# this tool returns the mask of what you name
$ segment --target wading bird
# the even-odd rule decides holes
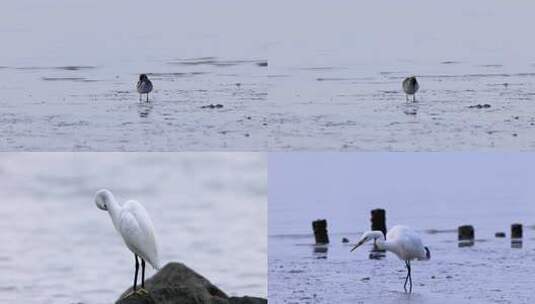
[[[138,84],[137,82],[136,88],[138,92],[140,95],[140,102],[142,99],[142,94],[146,94],[146,100],[148,103],[148,96],[151,91],[152,91],[153,87],[152,83],[148,78],[146,74],[140,74]]]
[[[144,207],[138,201],[130,200],[121,205],[115,200],[112,193],[107,189],[98,190],[95,196],[95,200],[96,206],[100,209],[108,212],[115,228],[119,233],[123,239],[126,245],[135,256],[135,273],[133,289],[132,293],[148,293],[144,288],[145,265],[145,261],[151,264],[154,269],[158,270],[159,266],[158,255],[155,237],[154,229],[150,218]],[[141,278],[141,289],[137,290],[136,289],[139,266],[138,256],[141,260],[141,265],[142,269]]]
[[[415,95],[419,88],[419,85],[417,81],[415,75],[411,77],[405,78],[402,83],[402,86],[404,91],[406,95],[406,101],[410,100],[409,99],[408,96],[411,95],[413,96],[413,102],[416,101],[415,96]]]
[[[382,231],[369,231],[364,233],[360,240],[351,250],[351,252],[369,240],[374,240],[377,247],[377,249],[389,251],[397,255],[400,259],[404,261],[407,269],[407,274],[404,285],[405,292],[407,292],[406,284],[409,282],[409,294],[412,290],[411,266],[410,262],[415,259],[420,260],[430,260],[430,252],[428,248],[423,245],[421,239],[416,233],[405,226],[396,225],[387,233],[386,240]]]

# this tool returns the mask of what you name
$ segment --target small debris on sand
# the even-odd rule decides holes
[[[221,104],[211,104],[207,105],[201,106],[202,109],[216,109],[223,108],[223,105]]]
[[[489,104],[476,104],[478,105],[472,105],[467,107],[470,108],[474,108],[478,109],[489,108],[492,106]]]

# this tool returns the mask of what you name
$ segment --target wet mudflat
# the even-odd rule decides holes
[[[532,275],[535,270],[535,238],[524,240],[522,248],[512,248],[510,239],[494,239],[490,236],[475,243],[473,247],[457,247],[456,233],[430,234],[419,231],[426,243],[432,251],[431,261],[412,262],[413,294],[405,294],[403,288],[406,271],[405,264],[390,252],[383,260],[369,259],[371,245],[360,248],[350,254],[352,244],[341,244],[342,237],[347,237],[355,244],[360,233],[332,235],[334,243],[325,248],[313,246],[314,240],[312,235],[272,235],[269,239],[269,289],[270,301],[274,303],[331,303],[336,302],[355,303],[530,303],[534,299],[530,287],[532,283]],[[533,235],[534,231],[530,229],[529,234]]]
[[[205,150],[334,150],[383,151],[532,150],[535,146],[535,59],[529,29],[520,20],[529,20],[533,3],[522,3],[515,7],[496,1],[482,1],[435,4],[420,0],[392,4],[389,0],[360,3],[309,1],[252,3],[237,1],[196,4],[181,1],[163,2],[156,6],[158,13],[147,14],[144,6],[121,0],[111,5],[88,2],[57,2],[62,7],[37,5],[37,1],[24,0],[8,4],[2,12],[4,45],[0,71],[1,85],[0,150],[72,150],[79,151],[126,150],[130,151]],[[135,85],[139,73],[147,73],[155,85],[151,103],[139,103]],[[401,88],[402,79],[415,74],[421,84],[416,103],[406,103]]]

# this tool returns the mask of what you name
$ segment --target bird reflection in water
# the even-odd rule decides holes
[[[153,106],[153,104],[151,103],[139,103],[138,106],[138,113],[140,118],[148,118],[148,117],[152,110]]]
[[[407,103],[402,105],[402,110],[405,115],[412,116],[416,116],[418,113],[419,107],[419,103]]]

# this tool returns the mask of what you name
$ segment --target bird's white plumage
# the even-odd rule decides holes
[[[411,260],[415,259],[422,260],[426,259],[426,251],[424,246],[420,238],[416,233],[405,226],[400,225],[396,225],[391,229],[387,232],[386,241],[388,247],[390,247],[390,251],[396,254],[400,259],[405,260]]]
[[[429,258],[428,252],[426,249],[417,233],[405,226],[400,225],[396,225],[389,230],[386,236],[386,239],[381,231],[369,231],[363,234],[361,239],[355,248],[370,240],[376,240],[377,248],[389,251],[397,255],[401,259],[405,261],[415,260],[413,259],[421,260],[425,260]]]
[[[360,241],[353,247],[352,251],[368,241],[374,240],[378,249],[389,251],[397,255],[400,259],[404,261],[407,268],[407,274],[404,286],[405,292],[407,292],[406,284],[409,282],[409,294],[412,290],[411,261],[415,259],[420,260],[426,260],[430,259],[430,252],[427,247],[424,247],[420,238],[416,233],[405,226],[397,225],[390,229],[385,238],[382,231],[369,231],[363,234]]]
[[[146,210],[139,202],[131,200],[126,202],[122,205],[117,202],[109,190],[100,190],[97,194],[95,199],[98,207],[109,212],[111,218],[115,228],[119,233],[123,239],[127,247],[134,253],[142,258],[150,264],[156,269],[159,269],[159,264],[158,253],[153,224]]]
[[[145,209],[138,201],[129,200],[123,206],[119,218],[118,225],[116,228],[121,235],[129,249],[141,257],[149,263],[156,269],[159,269],[158,256],[156,242],[154,234],[154,230],[152,222]]]

